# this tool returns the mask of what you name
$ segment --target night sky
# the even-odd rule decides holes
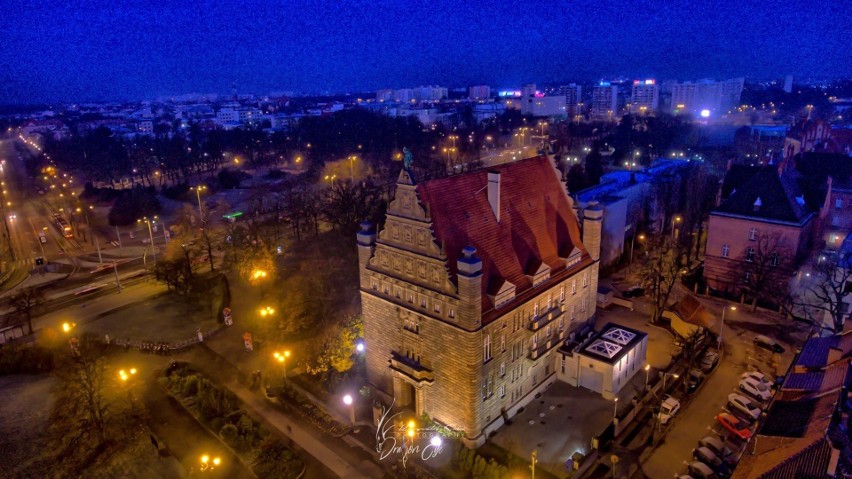
[[[526,82],[557,82],[617,76],[692,79],[707,77],[781,77],[786,74],[813,77],[852,77],[852,0],[786,2],[757,0],[585,1],[524,2],[424,1],[259,1],[107,1],[9,0],[0,5],[0,103],[142,99],[185,93],[228,93],[233,81],[240,92],[265,93],[287,90],[306,92],[345,92],[434,84],[451,87],[485,84],[506,88]]]

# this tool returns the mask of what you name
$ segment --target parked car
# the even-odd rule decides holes
[[[764,384],[767,388],[771,388],[773,385],[764,373],[757,371],[749,371],[741,375],[741,379],[752,378]]]
[[[694,461],[694,462],[687,464],[689,476],[690,475],[695,478],[706,479],[717,479],[718,477],[711,468],[707,465],[699,461]]]
[[[623,297],[628,298],[640,297],[644,295],[645,291],[644,289],[638,286],[633,286],[623,291],[622,294]]]
[[[716,416],[716,421],[724,428],[739,438],[746,441],[751,438],[752,432],[748,424],[744,421],[729,413],[722,412]]]
[[[753,340],[753,344],[758,347],[768,350],[774,353],[784,353],[785,349],[775,340],[763,335],[757,335]]]
[[[714,436],[708,435],[701,439],[698,443],[699,445],[710,449],[718,456],[730,464],[735,464],[736,458],[733,452],[718,438]]]
[[[661,424],[666,424],[670,419],[676,415],[680,408],[680,404],[678,400],[674,398],[669,395],[664,395],[662,399],[660,410],[658,416]]]
[[[719,352],[713,349],[708,349],[702,358],[701,369],[704,373],[711,371],[717,364],[719,360]]]
[[[769,388],[762,383],[750,377],[739,380],[739,389],[752,397],[761,401],[764,401],[768,400],[771,394]]]
[[[760,417],[762,410],[749,399],[739,394],[732,393],[728,395],[729,405],[734,409],[736,409],[746,414],[754,420],[758,419]]]
[[[731,472],[731,467],[709,448],[701,446],[692,450],[693,458],[707,465],[720,477],[729,477]]]
[[[702,383],[706,376],[700,371],[696,369],[691,369],[688,374],[686,379],[687,383],[687,391],[690,393],[694,392]]]

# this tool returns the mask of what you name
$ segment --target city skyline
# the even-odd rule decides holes
[[[521,9],[507,3],[453,5],[445,2],[416,5],[298,2],[287,5],[249,2],[234,6],[216,4],[187,6],[164,4],[151,8],[119,6],[95,1],[72,5],[39,3],[38,8],[21,4],[7,7],[3,28],[8,40],[0,46],[0,58],[5,59],[0,85],[0,103],[8,104],[149,99],[186,93],[227,93],[235,84],[238,91],[261,93],[285,90],[305,92],[358,92],[423,84],[439,84],[452,87],[486,84],[499,88],[531,82],[554,83],[570,79],[591,80],[613,76],[670,78],[684,80],[712,77],[843,77],[852,74],[841,53],[850,40],[848,30],[831,26],[842,14],[840,5],[831,3],[790,5],[782,11],[769,8],[767,2],[715,5],[699,2],[678,6],[576,2],[562,9],[540,4]]]

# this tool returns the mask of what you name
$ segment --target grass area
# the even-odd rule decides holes
[[[179,399],[186,409],[218,437],[247,464],[251,464],[253,472],[260,478],[296,477],[303,469],[303,460],[275,436],[263,427],[239,407],[239,402],[231,391],[221,388],[209,380],[204,375],[182,365],[166,372],[165,376],[158,379],[174,398]]]
[[[54,401],[52,393],[54,379],[49,375],[8,376],[0,377],[0,448],[3,452],[0,456],[0,469],[5,477],[14,477],[23,474],[27,469],[27,465],[43,446],[45,441],[45,432],[50,409]]]
[[[218,326],[217,319],[220,312],[221,299],[224,295],[226,286],[222,280],[213,281],[203,298],[197,298],[172,292],[114,311],[86,324],[80,326],[81,332],[102,336],[108,333],[111,338],[129,338],[133,340],[156,341],[176,341],[189,339],[194,337],[198,328],[205,332]]]

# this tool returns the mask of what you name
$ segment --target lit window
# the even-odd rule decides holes
[[[582,279],[583,281],[583,287],[587,287],[588,285],[588,272],[584,272]]]
[[[452,308],[450,308],[448,314],[449,318],[454,318],[454,309]]]
[[[484,338],[484,343],[483,341],[484,349],[484,362],[485,362],[489,361],[492,357],[491,352],[491,345],[490,334],[486,334]]]
[[[505,375],[505,363],[501,363],[500,366],[500,377],[504,377]]]
[[[752,227],[749,231],[749,240],[751,240],[753,241],[757,239],[757,228]]]
[[[564,302],[565,300],[565,287],[563,284],[560,289],[560,301]]]
[[[572,286],[571,290],[572,294],[576,294],[577,286],[576,279],[572,281]]]
[[[499,389],[501,398],[505,397],[505,385],[501,385]]]
[[[501,335],[501,352],[505,352],[506,350],[506,342],[505,335]]]
[[[751,248],[748,248],[746,254],[746,259],[745,257],[746,262],[754,262],[754,256],[755,252],[754,248],[749,247]]]
[[[725,258],[729,257],[730,249],[730,248],[728,244],[724,244],[722,247],[722,257],[726,257]]]

